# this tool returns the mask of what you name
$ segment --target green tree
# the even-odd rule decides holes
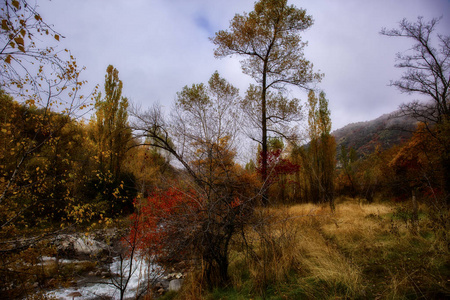
[[[262,180],[266,183],[267,176],[268,126],[267,103],[268,99],[267,95],[270,89],[282,89],[287,85],[292,85],[307,89],[308,84],[320,80],[322,76],[313,72],[312,64],[304,58],[303,51],[306,43],[301,41],[299,33],[311,26],[313,22],[311,16],[307,15],[305,10],[287,5],[287,0],[260,0],[255,3],[253,11],[242,15],[237,14],[231,21],[229,31],[223,30],[216,33],[212,41],[216,45],[215,56],[219,58],[236,54],[245,57],[242,63],[242,68],[245,74],[249,75],[257,81],[259,88],[257,89],[261,115],[260,119],[261,137],[259,141],[262,147]],[[263,205],[268,203],[267,190],[263,194]],[[273,118],[280,117],[276,114]]]

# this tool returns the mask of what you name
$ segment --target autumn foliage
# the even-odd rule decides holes
[[[138,249],[145,253],[163,256],[163,251],[170,242],[168,239],[175,236],[181,228],[176,228],[174,220],[179,217],[178,222],[184,217],[188,217],[186,213],[198,209],[197,197],[194,192],[186,192],[172,187],[164,191],[158,189],[146,198],[136,198],[134,204],[136,211],[130,216],[132,224],[128,240],[132,240]]]
[[[268,176],[267,180],[269,184],[275,183],[279,181],[282,175],[287,175],[292,174],[296,172],[300,169],[300,165],[294,163],[288,159],[282,157],[282,149],[276,149],[268,151],[267,156],[268,172]],[[257,172],[261,174],[262,170],[263,153],[261,151],[258,157],[258,166],[256,169]]]

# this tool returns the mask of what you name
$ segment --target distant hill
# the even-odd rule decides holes
[[[417,121],[410,117],[398,117],[394,113],[390,114],[386,114],[374,120],[364,122],[352,123],[332,132],[337,144],[338,152],[343,144],[347,147],[352,147],[357,151],[358,155],[363,156],[372,153],[378,145],[383,149],[386,149],[398,144],[410,138],[417,125]]]

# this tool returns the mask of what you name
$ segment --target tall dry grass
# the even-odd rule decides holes
[[[425,208],[421,207],[423,215],[418,224],[418,231],[413,232],[405,221],[395,216],[400,206],[386,203],[362,204],[358,201],[339,201],[335,211],[331,212],[328,206],[306,204],[259,209],[256,213],[256,221],[248,227],[244,235],[235,238],[230,255],[230,268],[231,286],[221,292],[205,293],[194,278],[185,288],[184,299],[242,299],[263,297],[277,299],[355,299],[393,299],[414,298],[433,299],[450,295],[450,282],[445,276],[450,273],[450,256],[448,250],[435,246],[436,238],[428,228]]]

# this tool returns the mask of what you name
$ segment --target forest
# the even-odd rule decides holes
[[[59,51],[49,45],[63,36],[43,19],[35,6],[25,0],[2,0],[0,41],[0,299],[179,299],[444,299],[450,297],[450,89],[450,36],[435,31],[440,19],[401,20],[397,29],[382,29],[381,34],[396,39],[409,39],[415,46],[408,52],[401,52],[396,66],[404,72],[400,78],[393,78],[392,87],[406,93],[423,95],[428,100],[408,102],[378,123],[353,124],[333,133],[328,95],[317,87],[324,75],[315,70],[304,54],[305,44],[299,35],[313,24],[313,17],[285,0],[258,0],[252,11],[235,15],[228,28],[218,31],[210,38],[216,58],[234,56],[240,59],[242,72],[255,80],[243,94],[216,70],[207,81],[178,88],[173,106],[166,110],[158,103],[144,109],[122,94],[123,86],[119,71],[112,64],[107,67],[103,82],[87,95],[84,89],[86,82],[79,79],[83,70],[69,50]],[[108,295],[84,290],[80,283],[109,285]],[[291,97],[290,88],[302,89],[307,95],[305,100]],[[137,287],[131,291],[133,277],[141,271]],[[243,151],[251,151],[251,158],[243,160]],[[79,249],[78,242],[91,250]]]

